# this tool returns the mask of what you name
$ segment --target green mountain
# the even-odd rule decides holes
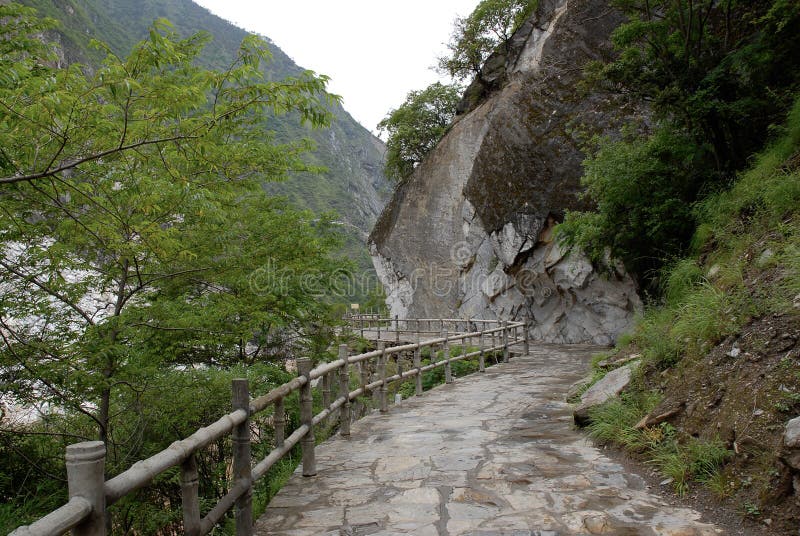
[[[339,214],[347,236],[343,254],[356,261],[361,270],[373,270],[363,242],[392,191],[383,174],[384,144],[353,119],[342,107],[337,105],[333,111],[337,119],[330,128],[315,131],[304,127],[293,117],[276,117],[263,128],[273,131],[278,141],[305,137],[314,140],[318,148],[308,157],[309,163],[327,168],[322,174],[299,174],[282,183],[266,185],[269,192],[287,197],[296,206],[318,212],[334,211]],[[246,32],[189,0],[21,0],[20,3],[36,8],[41,16],[47,16],[60,21],[59,29],[46,37],[60,43],[63,64],[79,62],[90,67],[102,60],[102,54],[89,45],[92,38],[106,43],[116,54],[126,55],[135,43],[146,37],[153,20],[167,18],[182,36],[205,30],[214,37],[203,52],[202,59],[210,67],[223,68],[233,58]],[[278,80],[304,71],[270,40],[273,59],[265,68],[265,75]]]

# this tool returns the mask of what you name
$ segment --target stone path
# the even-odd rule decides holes
[[[646,489],[645,482],[606,457],[572,427],[570,410],[563,400],[568,387],[585,373],[591,348],[543,346],[532,349],[532,354],[443,386],[391,408],[389,415],[371,415],[353,424],[351,438],[336,437],[317,447],[318,476],[305,479],[297,472],[274,499],[257,525],[257,535],[399,535],[552,536],[592,534],[695,536],[722,535],[722,531],[700,521],[700,514],[692,510],[672,507]]]

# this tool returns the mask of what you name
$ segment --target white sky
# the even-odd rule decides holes
[[[389,110],[401,105],[409,91],[424,88],[441,78],[431,68],[445,51],[444,44],[451,35],[453,18],[470,14],[480,0],[193,0],[219,16],[249,31],[267,36],[300,66],[331,77],[329,91],[342,96],[345,109],[368,130],[376,133],[376,126]]]

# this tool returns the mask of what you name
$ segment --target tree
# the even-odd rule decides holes
[[[457,85],[445,85],[437,82],[423,90],[411,91],[402,105],[388,114],[378,125],[379,131],[388,133],[386,164],[386,175],[392,179],[400,181],[409,177],[415,168],[438,142],[444,134],[455,116],[455,110],[460,97],[460,91]]]
[[[800,82],[797,72],[800,66],[796,51],[800,45],[800,4],[787,0],[730,0],[723,2],[712,0],[617,0],[616,4],[629,16],[629,21],[615,30],[612,40],[619,53],[617,60],[605,65],[595,65],[603,78],[619,91],[650,103],[659,118],[672,121],[695,138],[698,144],[707,146],[719,179],[728,182],[736,171],[745,168],[748,156],[762,147],[770,124],[780,124],[792,101],[792,93]]]
[[[539,0],[482,0],[469,16],[455,18],[451,40],[447,45],[450,55],[439,58],[438,63],[439,69],[457,80],[462,81],[474,76],[480,80],[482,67],[487,58],[499,47],[507,47],[512,35],[537,7]]]
[[[309,72],[286,80],[264,81],[259,65],[270,58],[265,42],[252,36],[244,41],[234,62],[224,71],[203,70],[194,60],[210,36],[199,34],[180,39],[163,20],[123,59],[96,42],[107,58],[93,74],[78,64],[62,69],[54,68],[46,46],[37,45],[35,35],[45,26],[27,10],[13,4],[0,6],[0,45],[15,64],[0,80],[0,382],[3,399],[42,409],[35,433],[72,439],[95,437],[107,443],[110,473],[160,447],[141,438],[152,437],[142,400],[164,400],[163,412],[180,412],[161,391],[184,366],[202,364],[211,371],[269,360],[327,311],[323,295],[340,265],[328,255],[337,238],[324,218],[292,209],[284,200],[265,195],[263,182],[284,179],[290,170],[309,170],[300,158],[310,143],[301,141],[278,145],[264,128],[272,114],[290,113],[316,126],[330,121],[329,105],[337,99],[325,92],[326,79]],[[3,499],[15,500],[17,482],[0,482]],[[0,432],[22,437],[31,431],[21,427]],[[25,478],[30,486],[43,481]]]

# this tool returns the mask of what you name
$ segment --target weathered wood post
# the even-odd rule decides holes
[[[344,403],[339,410],[339,434],[346,436],[350,436],[350,365],[347,361],[347,356],[348,352],[346,344],[339,344],[339,357],[344,363],[339,370],[339,396],[344,398]]]
[[[180,481],[182,498],[182,508],[184,524],[184,534],[187,536],[199,536],[200,530],[201,517],[198,490],[199,488],[199,479],[197,463],[195,454],[193,452],[181,465],[181,477]]]
[[[102,441],[89,441],[66,446],[66,464],[69,498],[81,497],[87,500],[92,506],[92,511],[89,517],[82,523],[73,529],[72,534],[76,536],[106,536],[104,478],[106,447]]]
[[[232,405],[234,410],[244,409],[248,413],[248,417],[240,424],[235,427],[232,434],[233,452],[233,479],[236,484],[244,481],[247,485],[247,491],[236,501],[235,522],[237,536],[251,536],[253,523],[251,457],[249,407],[250,402],[248,380],[239,378],[232,381]]]
[[[379,316],[376,323],[377,332],[377,336],[376,340],[379,341],[380,341],[381,335],[381,321]]]
[[[360,328],[360,334],[361,338],[364,338],[365,325],[367,321],[364,317],[361,317],[359,322]]]
[[[323,408],[329,408],[331,404],[332,398],[332,387],[333,373],[325,373],[322,378],[322,390]]]
[[[443,345],[443,349],[445,361],[445,383],[449,384],[453,382],[450,360],[450,356],[449,335],[447,330],[443,330],[442,337],[445,339]]]
[[[386,380],[387,376],[387,356],[385,346],[381,346],[381,353],[378,358],[378,372],[381,382],[378,392],[379,396],[379,407],[381,413],[388,413],[387,388],[387,384]]]
[[[507,320],[502,323],[503,330],[502,331],[503,357],[503,362],[508,364],[509,360],[509,331],[508,322]]]
[[[395,342],[399,344],[400,338],[399,315],[396,314],[394,318],[395,330]]]
[[[421,358],[420,335],[419,330],[416,335],[416,342],[417,346],[414,350],[413,359],[413,365],[416,369],[417,373],[415,377],[415,396],[421,396],[423,392],[422,378],[421,365]]]
[[[524,339],[523,344],[524,348],[524,352],[525,356],[530,355],[529,329],[529,322],[530,321],[526,320],[523,328],[524,330],[523,335]]]
[[[302,474],[306,477],[317,475],[315,453],[315,438],[313,426],[313,401],[311,381],[309,375],[312,368],[312,362],[310,358],[299,358],[297,362],[298,376],[305,376],[307,381],[300,387],[300,412],[301,424],[308,426],[308,431],[301,441],[302,453]]]
[[[275,447],[279,448],[284,445],[286,421],[285,416],[285,405],[284,398],[282,397],[276,399],[274,406],[273,420],[274,436]]]
[[[367,385],[369,384],[370,374],[368,363],[368,361],[360,361],[358,364],[360,374],[362,395],[362,402],[366,400],[368,393]]]
[[[484,334],[481,330],[479,337],[479,372],[485,372],[485,360],[484,339]]]

